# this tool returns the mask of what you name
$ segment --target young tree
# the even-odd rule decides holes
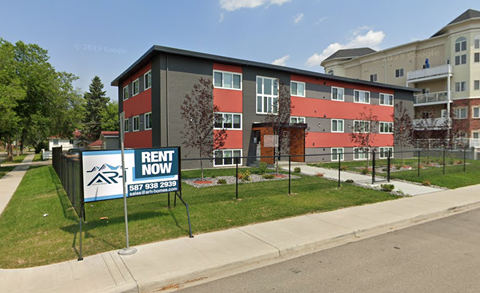
[[[403,151],[406,146],[411,146],[415,143],[414,132],[414,128],[413,121],[407,110],[404,106],[402,101],[401,101],[395,105],[395,111],[391,116],[394,122],[393,125],[393,129],[395,146],[399,146],[401,154],[402,165],[404,165],[404,158]]]
[[[181,116],[185,123],[184,131],[181,132],[184,146],[198,150],[200,158],[212,158],[215,150],[224,146],[227,134],[225,129],[219,130],[214,130],[215,113],[220,111],[219,107],[213,104],[213,88],[212,81],[208,79],[200,78],[199,83],[194,85],[191,94],[186,94],[185,99],[181,107]],[[203,161],[200,159],[201,171],[201,179],[203,182]]]
[[[85,139],[92,141],[98,140],[101,132],[106,121],[108,112],[107,113],[109,98],[105,96],[104,86],[99,77],[95,76],[92,81],[89,87],[89,92],[84,93],[85,105],[85,115],[82,122],[83,122],[82,135]]]
[[[295,147],[295,143],[304,143],[302,137],[295,137],[298,135],[303,135],[304,131],[292,131],[292,127],[290,126],[291,112],[294,107],[291,102],[291,97],[287,86],[282,83],[278,86],[274,84],[274,91],[277,86],[278,88],[278,99],[273,101],[272,112],[267,114],[267,115],[263,122],[269,128],[270,128],[275,139],[276,147],[274,147],[274,160],[276,168],[276,172],[278,175],[278,160],[277,158],[284,154],[289,154],[291,148]]]
[[[374,143],[376,140],[376,136],[378,132],[378,116],[373,113],[373,108],[367,109],[367,107],[364,107],[364,111],[359,113],[359,117],[356,119],[355,124],[351,126],[352,130],[350,134],[350,139],[354,146],[367,155],[367,169],[369,166],[369,153],[372,148]]]

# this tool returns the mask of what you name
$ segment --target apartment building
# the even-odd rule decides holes
[[[402,101],[406,107],[413,108],[414,89],[403,86],[382,84],[250,61],[160,46],[154,46],[111,83],[119,89],[119,111],[124,112],[126,117],[124,145],[128,148],[182,146],[182,156],[198,157],[198,151],[184,147],[181,133],[187,123],[181,118],[181,104],[201,78],[211,80],[213,85],[211,103],[219,107],[217,115],[220,119],[212,123],[217,130],[225,129],[227,133],[225,145],[214,153],[213,167],[234,165],[232,157],[263,156],[273,155],[272,128],[265,121],[268,114],[276,114],[280,86],[286,87],[287,93],[293,106],[290,115],[291,129],[295,129],[297,135],[294,140],[302,142],[300,146],[290,149],[290,154],[323,154],[322,160],[362,160],[368,157],[351,141],[349,132],[368,129],[366,123],[358,120],[362,112],[371,110],[378,118],[382,127],[376,134],[374,145],[383,156],[394,146],[392,124],[395,110],[394,105]],[[318,161],[322,159],[307,156],[306,161]],[[253,159],[243,159],[242,164],[251,164]]]
[[[414,122],[417,138],[426,140],[451,138],[455,141],[480,149],[480,11],[469,9],[442,28],[428,39],[416,41],[380,51],[375,51],[369,48],[356,48],[337,51],[321,63],[327,74],[395,85],[413,87],[421,89],[421,93],[415,95],[414,106]]]

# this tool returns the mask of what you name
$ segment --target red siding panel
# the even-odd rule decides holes
[[[213,91],[214,99],[213,103],[220,108],[220,112],[226,112],[243,113],[243,100],[242,91],[237,90],[221,89],[214,88]]]
[[[131,132],[125,133],[125,141],[124,143],[126,148],[139,148],[152,147],[152,133],[151,129],[146,131]]]
[[[377,115],[379,121],[385,121],[389,122],[394,120],[391,116],[394,112],[394,108],[390,106],[385,106],[366,104],[325,100],[297,97],[291,97],[292,103],[294,107],[292,110],[292,116],[299,116],[323,118],[348,119],[353,120],[360,117],[360,113],[363,112],[368,115],[370,107],[371,109],[372,107],[374,115]]]
[[[355,145],[351,142],[349,133],[329,133],[309,132],[306,138],[306,148],[316,148],[323,147],[327,148],[334,147],[355,147]],[[374,136],[374,140],[373,147],[388,146],[393,146],[393,134],[375,134]]]

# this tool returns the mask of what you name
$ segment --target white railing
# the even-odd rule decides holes
[[[446,65],[437,66],[429,68],[422,69],[420,70],[411,71],[407,73],[407,80],[411,81],[412,80],[438,76],[441,77],[445,76],[445,77],[452,72],[450,64],[444,64]]]
[[[430,93],[415,95],[415,103],[416,105],[420,104],[439,103],[447,103],[448,101],[448,93],[449,92],[446,91],[442,92],[438,92]]]
[[[448,119],[446,118],[429,118],[425,119],[415,119],[413,120],[414,128],[419,130],[424,129],[447,129],[449,125]]]

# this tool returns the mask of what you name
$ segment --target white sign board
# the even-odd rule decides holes
[[[177,191],[180,190],[179,173],[179,148],[160,148],[156,149],[144,149],[124,150],[125,170],[125,174],[128,197]],[[121,153],[120,149],[112,151],[86,151],[82,153],[83,178],[84,196],[84,202],[91,202],[112,199],[123,198],[123,183]]]

